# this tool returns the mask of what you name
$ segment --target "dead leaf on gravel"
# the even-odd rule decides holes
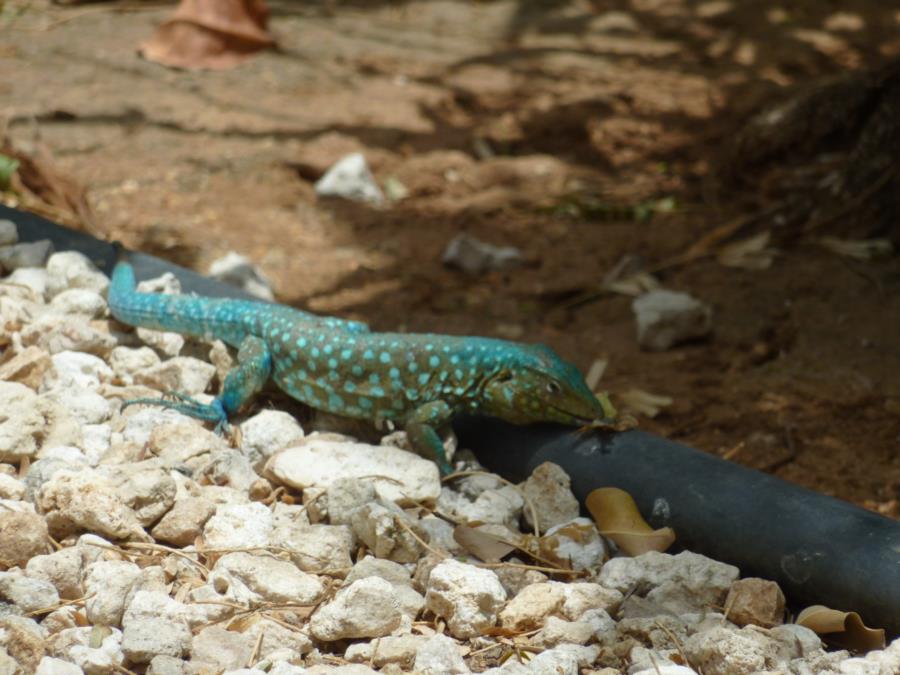
[[[466,526],[461,525],[454,528],[453,534],[454,540],[468,552],[485,562],[498,562],[505,556],[520,547],[505,541],[495,535]]]
[[[160,25],[154,36],[140,44],[139,52],[145,59],[174,68],[220,70],[234,67],[246,61],[259,51],[273,46],[276,42],[267,29],[268,11],[263,0],[182,0],[172,17]]]
[[[828,642],[858,652],[865,652],[875,649],[882,649],[885,645],[885,631],[881,629],[875,629],[867,627],[857,612],[845,612],[833,609],[820,605],[814,605],[805,609],[797,616],[796,623],[812,630],[823,637]]]
[[[654,530],[643,518],[630,494],[618,488],[608,487],[595,489],[587,496],[586,506],[597,525],[599,531],[614,542],[626,554],[634,556],[650,551],[662,552],[669,548],[675,540],[675,534],[672,528],[667,527]]]
[[[751,237],[728,244],[720,248],[717,254],[717,260],[724,266],[758,270],[769,268],[777,254],[776,250],[768,248],[771,235],[770,231],[765,231]]]
[[[860,260],[869,260],[874,258],[890,256],[893,252],[893,243],[887,239],[877,239],[847,240],[834,237],[821,237],[817,243],[824,248],[839,255]]]
[[[665,408],[671,405],[675,401],[671,397],[655,394],[639,389],[632,388],[623,393],[618,394],[618,398],[626,407],[634,412],[642,414],[650,418],[654,418]]]

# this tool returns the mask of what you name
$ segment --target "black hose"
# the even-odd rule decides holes
[[[890,637],[900,634],[900,523],[845,503],[642,431],[578,434],[569,429],[551,425],[513,426],[494,420],[467,418],[454,424],[463,446],[473,449],[485,466],[511,480],[521,481],[546,460],[560,464],[572,478],[572,489],[581,501],[595,487],[616,486],[629,492],[653,527],[672,526],[683,547],[738,566],[743,574],[777,580],[791,602],[801,605],[822,604],[838,609],[858,612],[869,626],[884,628]],[[50,239],[58,250],[74,249],[83,252],[109,274],[116,256],[112,246],[84,234],[74,232],[35,215],[0,206],[0,217],[16,221],[22,241]],[[151,256],[134,253],[129,256],[140,279],[170,271],[180,279],[184,291],[219,297],[251,297],[240,289],[206,278]]]
[[[737,566],[745,576],[757,576],[777,581],[789,599],[797,605],[822,604],[841,610],[858,612],[870,627],[884,628],[889,635],[900,635],[900,523],[841,501],[642,431],[580,433],[553,425],[514,426],[495,420],[466,418],[455,424],[461,447],[471,448],[485,466],[515,482],[526,478],[535,467],[548,460],[561,466],[572,478],[572,489],[581,502],[595,488],[613,485],[630,493],[652,527],[671,526],[685,548]]]

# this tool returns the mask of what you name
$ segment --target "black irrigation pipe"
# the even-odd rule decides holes
[[[889,637],[900,635],[900,523],[852,505],[642,431],[577,433],[570,429],[551,425],[513,426],[495,420],[464,418],[455,424],[462,445],[473,449],[487,467],[514,481],[522,480],[540,463],[553,460],[570,474],[575,495],[582,500],[595,487],[615,486],[630,492],[653,527],[672,526],[682,547],[737,566],[744,576],[757,576],[778,581],[793,606],[822,604],[838,609],[858,612],[869,626],[884,628]],[[37,216],[0,206],[0,217],[16,221],[22,241],[50,239],[58,250],[75,249],[87,255],[108,273],[114,261],[112,247],[89,236],[69,230]],[[208,279],[151,256],[133,254],[138,279],[170,271],[180,278],[184,291],[207,295],[249,297],[239,289]]]

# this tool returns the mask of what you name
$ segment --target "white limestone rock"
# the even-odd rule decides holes
[[[53,254],[47,261],[46,266],[48,275],[47,294],[51,298],[68,289],[85,289],[93,291],[102,296],[106,295],[109,285],[109,278],[97,269],[95,265],[84,255],[75,251],[65,251]]]
[[[23,507],[31,507],[31,511],[17,511],[0,506],[0,558],[6,566],[24,566],[30,558],[46,552],[49,544],[48,529],[44,518],[34,513],[32,506],[23,504]]]
[[[471,672],[462,657],[456,643],[446,635],[437,634],[426,640],[418,650],[415,657],[414,671],[423,675],[465,675]]]
[[[428,579],[426,590],[426,607],[436,615],[443,618],[447,621],[449,631],[454,637],[462,639],[479,635],[496,623],[500,610],[508,597],[495,572],[449,559],[440,563],[433,568]]]
[[[263,410],[245,421],[240,425],[241,435],[241,449],[256,471],[260,471],[270,457],[282,449],[291,445],[303,438],[305,434],[302,428],[293,416],[285,412],[273,410]]]
[[[712,308],[687,294],[660,289],[648,292],[636,298],[631,305],[636,318],[638,341],[643,348],[655,351],[664,351],[681,342],[704,337],[712,331]]]
[[[334,599],[320,607],[312,616],[309,623],[309,631],[316,639],[328,642],[348,638],[374,638],[388,635],[400,626],[403,615],[394,597],[393,586],[388,582],[376,577],[368,577],[357,581],[337,592]]]
[[[103,317],[107,310],[106,300],[98,293],[92,290],[76,288],[71,288],[60,292],[53,298],[50,304],[51,310],[64,314],[80,315],[90,319],[95,319]]]
[[[24,614],[57,605],[59,601],[59,595],[55,587],[49,582],[42,579],[31,578],[19,572],[0,572],[0,599],[14,605]]]
[[[128,595],[132,587],[141,576],[141,569],[134,563],[116,560],[99,560],[86,567],[84,575],[84,587],[88,597],[85,606],[87,618],[93,624],[120,627]]]
[[[384,196],[369,168],[365,158],[361,153],[352,153],[341,158],[316,182],[314,187],[317,195],[323,196],[338,197],[354,201],[378,205],[385,202]]]
[[[204,528],[204,537],[207,548],[245,548],[269,546],[273,528],[273,520],[271,511],[259,502],[248,504],[222,505],[218,507],[214,516],[208,520]]]
[[[319,578],[298,569],[294,564],[266,555],[255,555],[244,552],[228,553],[219,559],[209,578],[215,589],[229,601],[248,605],[254,607],[267,603],[293,604],[310,605],[315,603],[325,590]]]
[[[432,462],[405,451],[388,446],[376,446],[359,443],[328,440],[309,435],[300,444],[284,450],[271,457],[266,465],[266,473],[279,482],[298,489],[318,487],[326,488],[341,478],[361,479],[367,478],[373,481],[378,495],[383,499],[404,506],[410,506],[416,503],[434,503],[440,493],[440,479],[437,466]]]

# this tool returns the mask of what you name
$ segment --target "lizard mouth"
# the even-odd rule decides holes
[[[584,425],[588,425],[593,423],[602,419],[600,416],[588,417],[574,414],[565,409],[551,405],[550,408],[551,408],[562,416],[572,420],[572,424]]]

